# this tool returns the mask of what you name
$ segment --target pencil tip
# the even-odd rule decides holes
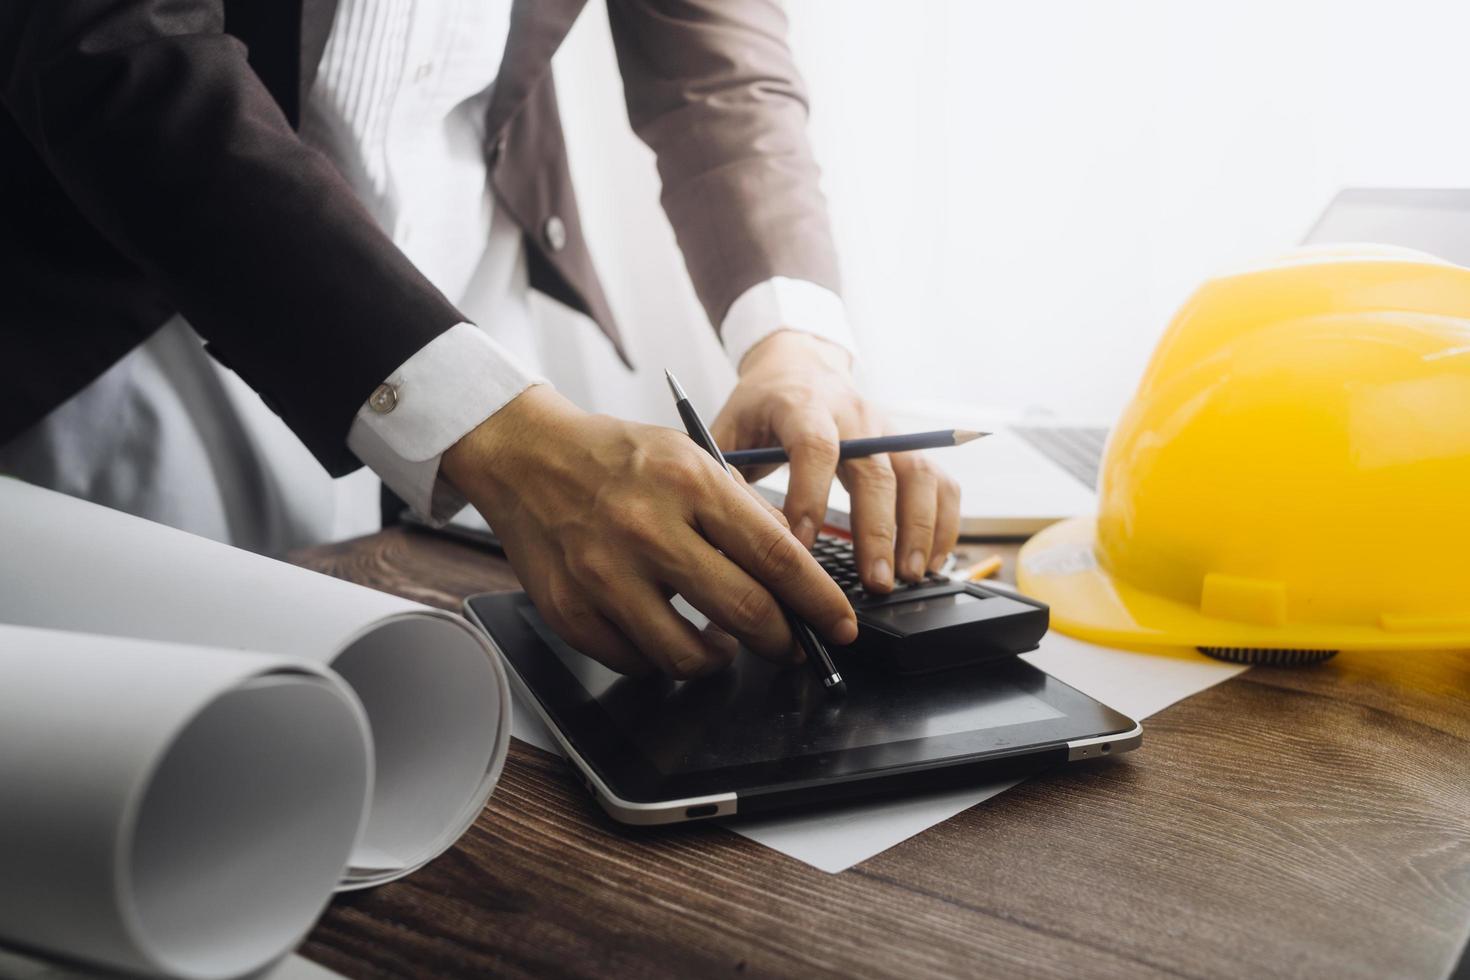
[[[991,433],[981,431],[956,429],[954,432],[954,444],[957,445],[963,444],[989,435]]]
[[[687,396],[677,380],[669,369],[665,369],[665,376],[672,393],[676,400],[686,400]]]

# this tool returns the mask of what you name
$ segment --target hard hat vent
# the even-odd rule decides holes
[[[1336,655],[1338,650],[1281,649],[1226,647],[1210,647],[1200,646],[1199,650],[1207,655],[1218,659],[1241,664],[1275,666],[1296,666],[1322,663]]]

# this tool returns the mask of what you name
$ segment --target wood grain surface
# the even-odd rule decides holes
[[[1043,774],[839,875],[827,875],[711,824],[630,832],[604,817],[559,759],[514,741],[502,779],[482,816],[454,849],[404,881],[336,898],[301,952],[348,977],[613,977],[798,976],[903,977],[1445,977],[1470,932],[1470,652],[1411,654],[1345,654],[1313,668],[1257,669],[1168,709],[1147,721],[1145,747],[1132,756]],[[292,555],[298,564],[453,610],[467,593],[516,587],[507,564],[484,550],[409,530],[397,530]]]

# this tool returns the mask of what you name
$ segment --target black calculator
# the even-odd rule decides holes
[[[1005,658],[1037,649],[1049,625],[1049,609],[1045,604],[1011,593],[931,573],[917,583],[897,582],[891,594],[871,594],[862,589],[851,540],[822,532],[812,550],[818,562],[846,594],[857,615],[860,636],[850,647],[832,647],[832,653],[876,658],[898,673],[921,673]]]

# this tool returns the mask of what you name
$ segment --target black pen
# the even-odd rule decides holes
[[[957,429],[924,432],[842,440],[839,444],[839,459],[846,460],[865,457],[881,453],[891,453],[957,446],[991,434],[986,432]],[[726,463],[736,467],[766,464],[777,464],[789,462],[787,452],[781,445],[740,450],[734,450],[724,455]]]
[[[809,625],[777,599],[794,638],[818,673],[825,688],[835,693],[845,692],[845,684],[825,646]],[[688,434],[694,442],[715,458],[731,477],[735,477],[714,439],[672,373],[666,369],[666,377],[676,402],[676,406]]]

